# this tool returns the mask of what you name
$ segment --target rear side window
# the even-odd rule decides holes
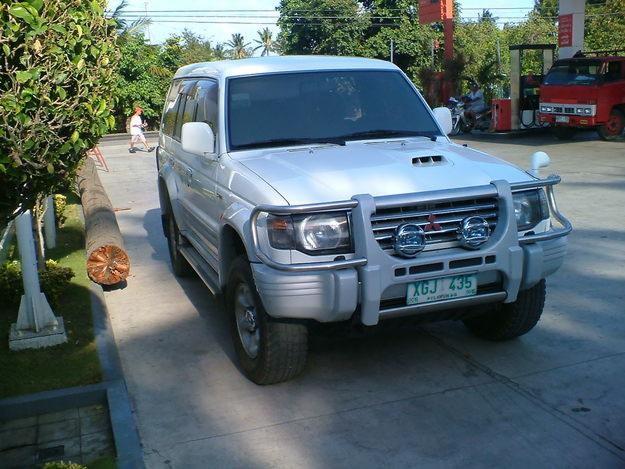
[[[178,110],[180,99],[180,93],[183,82],[181,80],[177,80],[172,83],[166,98],[161,125],[161,131],[168,136],[172,136],[176,120],[176,115]]]

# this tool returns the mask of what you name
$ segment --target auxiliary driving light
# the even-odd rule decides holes
[[[459,230],[459,238],[461,246],[468,249],[477,249],[489,239],[490,235],[490,227],[488,221],[482,217],[472,216],[463,219]]]

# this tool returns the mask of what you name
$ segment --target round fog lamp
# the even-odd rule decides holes
[[[467,249],[477,249],[489,239],[490,235],[490,227],[488,221],[481,217],[472,216],[474,217],[467,217],[462,220],[459,232],[459,238],[461,246]]]
[[[426,247],[426,242],[425,233],[421,227],[415,224],[401,224],[396,228],[393,240],[393,246],[395,253],[403,257],[412,258],[421,252]]]

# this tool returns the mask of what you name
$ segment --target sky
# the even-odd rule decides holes
[[[248,43],[257,38],[257,30],[268,27],[277,34],[278,28],[274,25],[278,15],[275,9],[280,0],[129,0],[126,11],[139,16],[146,8],[153,21],[147,32],[151,43],[161,43],[172,34],[179,33],[186,28],[215,43],[228,41],[233,33],[242,33]],[[460,0],[463,18],[476,18],[483,8],[488,9],[502,21],[510,21],[523,16],[533,7],[534,0]],[[172,12],[172,10],[231,10],[218,12],[188,13]],[[214,22],[231,22],[270,23],[268,24],[214,24]],[[111,9],[119,4],[121,0],[108,0]],[[255,15],[257,18],[231,18],[240,15]],[[199,15],[221,16],[221,18],[200,18]],[[171,19],[173,15],[186,15],[177,19]],[[231,11],[233,10],[248,10],[244,13]],[[249,10],[260,10],[256,12],[249,12]]]

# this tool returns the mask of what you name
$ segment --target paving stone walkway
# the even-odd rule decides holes
[[[78,463],[88,463],[105,456],[115,456],[114,443],[107,408],[101,405],[96,405],[87,407],[73,408],[65,411],[8,421],[0,424],[0,469],[25,468],[36,468],[49,461],[70,461]]]

